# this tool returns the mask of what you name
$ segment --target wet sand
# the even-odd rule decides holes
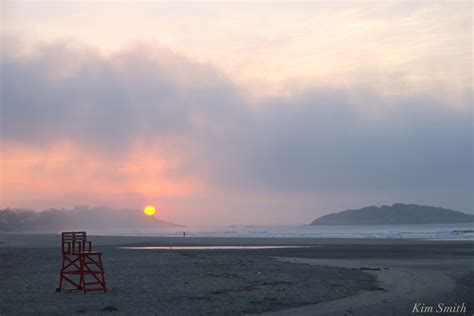
[[[94,236],[90,238],[103,253],[109,292],[88,294],[56,293],[60,260],[59,239],[58,235],[25,235],[1,234],[0,247],[0,315],[11,315],[237,315],[267,313],[277,315],[410,315],[414,303],[467,303],[467,315],[472,315],[472,294],[474,290],[474,248],[471,242],[450,242],[405,240],[241,238],[186,238]],[[270,245],[315,246],[303,248],[191,250],[141,250],[121,249],[117,247],[164,246],[238,245]]]

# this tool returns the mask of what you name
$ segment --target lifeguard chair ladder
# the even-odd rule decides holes
[[[106,286],[101,252],[92,251],[92,242],[87,240],[87,236],[85,231],[79,232],[64,232],[61,234],[62,246],[62,265],[60,273],[60,277],[59,286],[55,292],[81,291],[85,294],[89,292],[97,291],[106,292],[107,290]],[[65,287],[66,283],[69,287]]]

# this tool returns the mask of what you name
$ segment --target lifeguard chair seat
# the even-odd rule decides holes
[[[60,272],[60,276],[59,287],[55,290],[58,292],[83,291],[84,294],[98,291],[103,292],[107,292],[104,269],[102,261],[102,252],[92,251],[92,242],[87,240],[87,235],[84,230],[79,232],[62,232],[61,236],[62,246],[62,266]]]

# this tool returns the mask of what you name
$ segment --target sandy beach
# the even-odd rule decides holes
[[[0,315],[7,315],[214,315],[241,315],[250,314],[287,315],[410,315],[415,304],[466,304],[468,313],[445,313],[440,315],[471,315],[473,311],[474,271],[474,248],[471,242],[374,239],[227,238],[181,238],[90,236],[94,243],[103,253],[109,292],[104,294],[56,293],[60,262],[59,235],[33,235],[1,234],[0,239],[0,277],[2,284],[0,291]],[[119,247],[164,246],[217,246],[271,245],[286,246],[306,246],[301,248],[193,250],[141,250],[123,249]]]

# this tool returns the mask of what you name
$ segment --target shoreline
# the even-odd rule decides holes
[[[308,238],[291,237],[289,238],[283,237],[195,237],[139,236],[103,235],[88,235],[95,245],[99,247],[112,246],[122,247],[131,246],[143,247],[148,246],[260,246],[309,246],[332,245],[418,245],[455,244],[470,244],[474,245],[474,240],[463,240],[455,239],[441,240],[437,239],[399,238]],[[0,247],[25,247],[32,248],[59,247],[60,241],[60,234],[48,233],[0,233]]]

